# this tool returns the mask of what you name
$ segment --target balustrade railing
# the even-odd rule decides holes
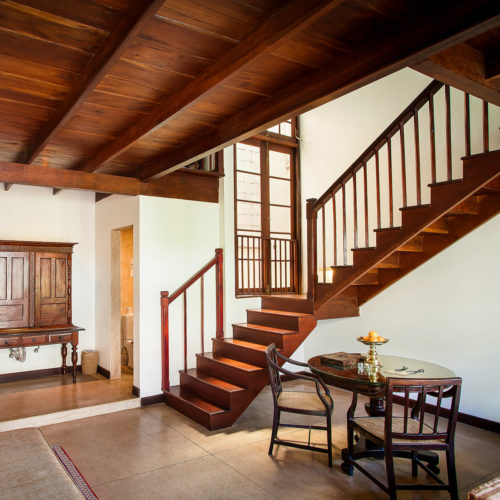
[[[395,227],[400,223],[400,209],[427,204],[430,198],[429,184],[450,181],[461,178],[461,156],[488,152],[490,147],[490,130],[498,129],[498,124],[490,125],[490,109],[493,105],[448,86],[434,80],[378,137],[320,198],[307,200],[307,233],[308,297],[313,298],[315,284],[332,282],[334,268],[338,266],[349,266],[352,262],[351,248],[369,248],[374,230]]]
[[[297,240],[278,238],[262,238],[257,236],[243,235],[236,235],[236,290],[238,295],[246,295],[270,293],[293,293],[298,291],[298,272],[297,268],[298,258],[297,253],[298,249]]]
[[[216,249],[214,258],[212,259],[202,268],[174,292],[170,295],[168,291],[161,291],[162,355],[162,390],[167,391],[170,387],[170,382],[169,371],[170,367],[169,346],[169,305],[182,294],[183,300],[183,330],[184,352],[184,371],[187,371],[188,343],[188,330],[187,326],[188,322],[187,290],[200,279],[200,324],[201,352],[204,353],[205,340],[204,342],[205,323],[204,321],[205,311],[204,300],[205,294],[204,277],[207,272],[215,266],[215,319],[216,323],[215,330],[216,338],[224,338],[223,325],[223,249]]]

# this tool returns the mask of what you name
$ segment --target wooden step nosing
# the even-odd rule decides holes
[[[241,392],[246,390],[245,388],[224,380],[218,379],[223,382],[232,386],[231,388],[227,387],[222,387],[210,381],[198,376],[198,372],[202,371],[195,368],[191,368],[184,372],[184,370],[180,370],[180,373],[185,373],[189,377],[199,382],[223,393],[231,394]],[[218,377],[209,376],[212,378],[216,379]],[[195,372],[197,373],[190,373]]]
[[[202,354],[196,354],[197,357],[201,357],[208,361],[209,363],[212,362],[219,364],[219,365],[227,367],[227,369],[231,369],[236,370],[242,373],[249,374],[259,372],[264,368],[258,366],[243,362],[242,361],[230,358],[208,357]],[[249,368],[243,366],[239,366],[227,363],[226,363],[221,359],[229,359],[233,361],[247,365]]]
[[[249,323],[237,323],[232,325],[234,326],[245,329],[255,332],[260,332],[265,334],[286,335],[298,334],[299,332],[295,330],[291,330],[268,326]]]

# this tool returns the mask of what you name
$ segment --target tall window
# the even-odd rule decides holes
[[[297,237],[296,189],[298,168],[296,168],[298,145],[292,134],[295,129],[295,120],[290,120],[235,146],[235,187],[236,251],[236,294],[289,293],[297,291],[299,279],[297,265],[299,251]]]

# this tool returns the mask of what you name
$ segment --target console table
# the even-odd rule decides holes
[[[79,332],[84,329],[72,324],[72,255],[74,243],[50,242],[16,241],[0,241],[0,348],[23,348],[40,345],[61,344],[62,364],[62,373],[66,374],[67,343],[72,343],[73,382],[76,382],[77,351]]]
[[[67,372],[67,366],[66,362],[67,354],[67,344],[71,342],[72,350],[71,356],[73,383],[76,383],[77,358],[78,360],[77,349],[79,338],[79,332],[85,329],[72,325],[67,326],[55,327],[39,327],[11,329],[0,329],[0,348],[33,347],[43,345],[62,344],[61,348],[62,364],[61,372],[64,376]]]

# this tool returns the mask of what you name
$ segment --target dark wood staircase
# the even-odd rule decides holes
[[[431,203],[424,205],[402,208],[402,222],[400,227],[376,229],[376,247],[353,249],[353,265],[334,267],[333,283],[318,283],[315,288],[315,308],[325,308],[328,303],[340,296],[350,295],[359,307],[392,284],[500,212],[500,151],[494,151],[464,158],[463,179],[431,184]]]
[[[433,100],[443,85],[435,80],[417,97],[334,184],[317,200],[308,200],[307,211],[308,233],[308,295],[268,295],[262,297],[262,308],[247,310],[247,323],[234,324],[232,338],[222,337],[222,314],[218,315],[218,336],[212,340],[212,352],[196,355],[196,368],[180,370],[180,386],[170,388],[164,384],[165,399],[168,404],[211,430],[231,426],[269,381],[264,352],[267,345],[275,343],[285,356],[290,357],[315,327],[317,320],[358,316],[360,306],[425,262],[500,212],[500,151],[489,151],[487,122],[483,122],[484,153],[471,155],[470,120],[468,113],[469,96],[465,93],[466,113],[465,126],[466,140],[462,179],[452,178],[451,158],[448,153],[447,182],[437,182],[433,124],[430,132],[432,157],[431,166],[433,183],[429,185],[431,203],[421,204],[421,187],[420,158],[417,154],[416,206],[406,206],[405,150],[401,147],[403,175],[403,203],[400,226],[383,228],[380,221],[379,156],[385,147],[389,152],[389,171],[391,167],[391,139],[399,133],[404,144],[404,126],[414,120],[417,146],[419,134],[417,116],[420,109],[427,105],[433,111]],[[377,194],[377,226],[374,239],[369,237],[367,165],[376,158]],[[346,190],[349,183],[353,183],[354,203],[353,230],[355,246],[352,250],[352,264],[347,264]],[[339,218],[333,217],[334,256],[326,256],[325,207],[330,202],[333,215],[339,205],[343,210],[343,227],[339,229]],[[365,212],[365,248],[358,247],[357,190],[363,183]],[[334,277],[327,283],[325,270],[329,259],[336,264],[338,253],[343,253],[343,265],[331,265]],[[447,152],[451,151],[451,117],[447,109]],[[390,222],[394,220],[391,178],[389,192]],[[318,249],[322,248],[322,265],[318,265]],[[318,214],[322,217],[321,232],[317,226]],[[449,88],[445,87],[445,96],[449,105]],[[318,276],[317,269],[323,269],[322,281]],[[337,251],[337,240],[343,251]],[[181,290],[172,295],[180,296]],[[221,267],[218,276],[222,276]]]

